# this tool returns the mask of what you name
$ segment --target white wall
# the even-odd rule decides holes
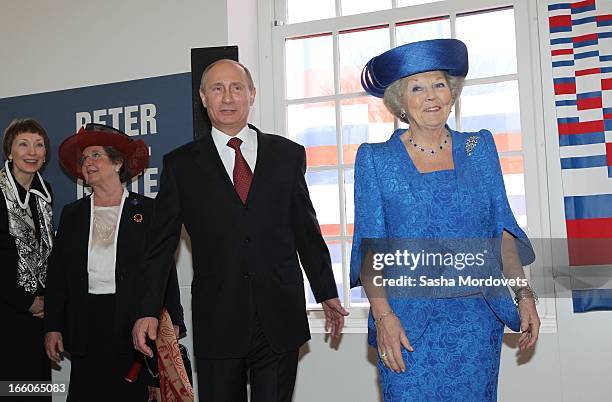
[[[62,0],[47,1],[41,0],[1,0],[0,17],[0,54],[2,58],[2,76],[0,80],[0,97],[4,97],[144,78],[190,71],[190,49],[194,47],[226,45],[227,41],[227,6],[225,0],[185,0],[175,1],[151,0],[116,0],[94,1]]]
[[[250,122],[265,131],[265,127],[260,127],[261,120],[260,115],[262,109],[260,101],[267,89],[260,86],[259,67],[259,46],[257,32],[257,7],[256,0],[227,0],[228,40],[228,45],[238,45],[239,49],[239,58],[240,62],[249,68],[256,86],[257,99],[251,111]]]

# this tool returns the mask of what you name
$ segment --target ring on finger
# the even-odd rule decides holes
[[[386,351],[381,353],[380,354],[381,359],[384,359],[382,360],[386,359],[387,355],[387,352]]]

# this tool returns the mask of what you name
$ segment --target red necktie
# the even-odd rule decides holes
[[[251,183],[253,178],[253,174],[249,166],[244,158],[240,149],[242,142],[239,138],[234,137],[228,141],[227,145],[235,150],[235,159],[233,173],[233,183],[236,191],[243,203],[246,203]]]

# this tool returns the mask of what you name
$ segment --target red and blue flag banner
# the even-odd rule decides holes
[[[549,33],[559,145],[570,266],[612,265],[612,189],[612,0],[591,0],[568,2],[550,0],[548,4]],[[583,311],[605,309],[612,310],[612,299],[608,290],[600,289],[574,290],[574,311]]]

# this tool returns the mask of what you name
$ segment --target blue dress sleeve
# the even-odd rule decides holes
[[[511,234],[517,241],[517,246],[522,265],[525,266],[531,264],[535,259],[535,254],[530,241],[525,233],[517,223],[509,204],[506,192],[498,154],[492,134],[487,130],[481,130],[480,133],[487,147],[487,152],[489,165],[487,169],[490,180],[489,181],[491,188],[493,212],[496,226],[495,231],[495,239],[501,239],[504,230]]]
[[[372,144],[363,143],[359,148],[356,157],[354,175],[354,209],[355,213],[354,220],[354,229],[350,268],[350,287],[361,286],[360,279],[362,247],[364,239],[383,238],[387,237],[385,222],[385,218],[383,200],[378,183],[378,178],[372,155]]]

